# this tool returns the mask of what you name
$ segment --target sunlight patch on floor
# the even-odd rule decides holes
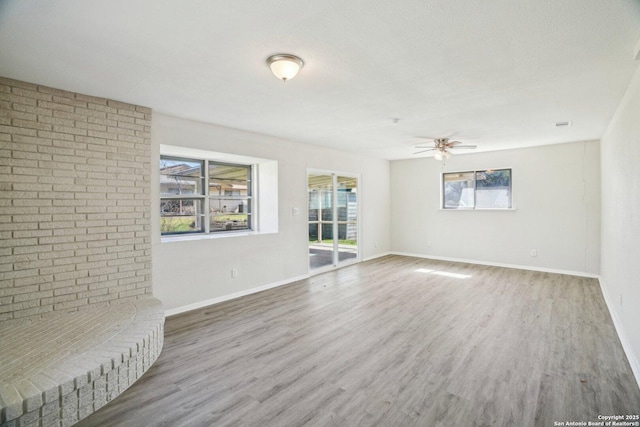
[[[420,269],[414,270],[417,272],[430,274],[434,274],[442,276],[457,278],[464,279],[470,278],[473,276],[463,274],[447,272],[443,271],[429,270],[431,269],[418,268]]]

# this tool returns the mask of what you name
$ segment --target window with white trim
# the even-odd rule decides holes
[[[209,160],[168,156],[160,156],[160,226],[162,235],[174,235],[192,233],[214,233],[247,230],[253,230],[253,206],[252,183],[253,169],[251,165],[234,164]]]
[[[446,209],[512,209],[512,169],[488,169],[479,171],[467,171],[442,174],[442,201],[441,208]]]

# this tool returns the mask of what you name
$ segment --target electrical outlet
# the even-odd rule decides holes
[[[233,278],[237,278],[238,276],[238,269],[235,268],[231,270],[231,277]]]
[[[292,210],[292,215],[294,215],[295,216],[300,214],[300,209],[297,207],[293,207]]]
[[[431,240],[428,240],[427,243],[427,247],[431,248],[430,247],[432,246],[432,244]]]
[[[536,257],[537,255],[537,250],[535,249],[531,249],[531,253],[530,251],[531,257]]]

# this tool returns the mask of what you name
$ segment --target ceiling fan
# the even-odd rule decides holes
[[[463,143],[459,141],[450,141],[449,138],[433,138],[434,147],[421,146],[417,146],[414,148],[421,149],[425,149],[414,153],[414,154],[418,154],[431,151],[435,151],[434,156],[435,160],[445,160],[451,157],[452,153],[449,150],[462,148],[469,149],[474,149],[478,146],[474,145],[459,145]]]

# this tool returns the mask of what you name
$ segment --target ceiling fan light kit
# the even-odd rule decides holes
[[[442,150],[443,151],[438,151],[434,154],[434,158],[441,161],[446,160],[450,158],[452,154],[450,152]]]

